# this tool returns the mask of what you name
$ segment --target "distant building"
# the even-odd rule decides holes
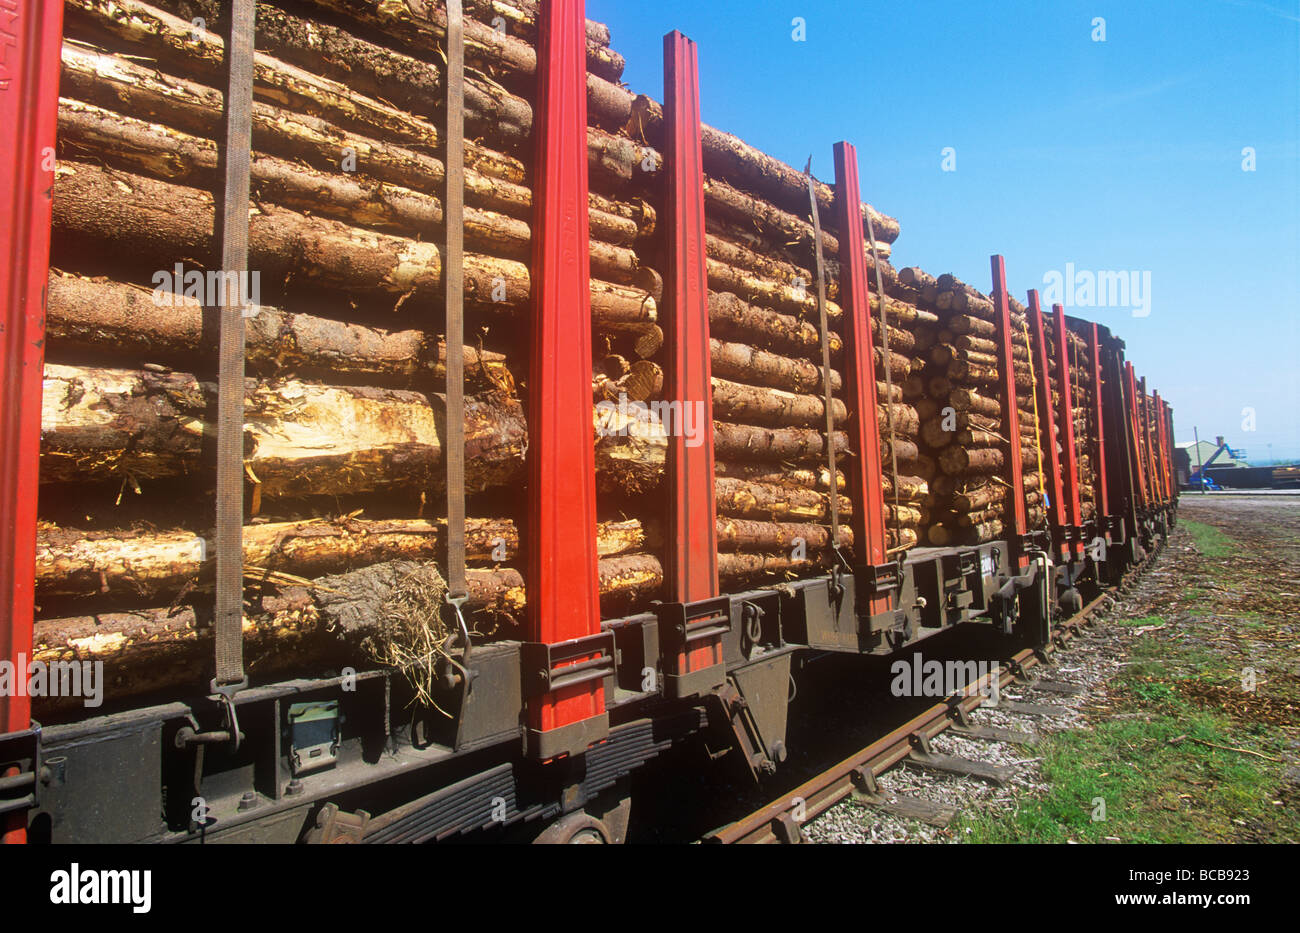
[[[1202,439],[1199,443],[1199,451],[1197,442],[1188,442],[1178,443],[1176,447],[1186,452],[1188,457],[1189,470],[1194,473],[1200,464],[1205,464],[1215,469],[1224,468],[1245,468],[1250,466],[1245,459],[1232,457],[1228,450],[1224,450],[1211,464],[1211,459],[1224,443],[1224,438],[1219,437],[1214,441]],[[1246,451],[1234,447],[1233,451],[1244,456]]]

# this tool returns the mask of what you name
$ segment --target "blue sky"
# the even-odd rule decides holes
[[[1053,270],[1150,272],[1149,316],[1110,306],[1070,310],[1109,326],[1127,342],[1127,356],[1173,406],[1178,441],[1221,434],[1255,460],[1300,455],[1300,2],[1250,0],[965,2],[902,0],[872,3],[588,0],[588,16],[611,26],[614,47],[628,59],[624,80],[631,89],[662,99],[662,35],[675,27],[699,43],[702,119],[801,169],[810,153],[818,177],[833,177],[831,145],[844,138],[857,146],[864,198],[902,222],[893,262],[954,274],[988,292],[990,253],[1006,256],[1011,292],[1021,299]],[[805,21],[806,42],[791,39],[795,16]],[[955,171],[942,171],[944,148],[955,149]],[[1105,42],[1093,41],[1095,17],[1105,19]],[[1255,171],[1242,171],[1245,147],[1254,148]],[[1254,409],[1255,431],[1243,430],[1244,408]]]

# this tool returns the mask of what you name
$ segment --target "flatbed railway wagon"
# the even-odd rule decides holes
[[[991,258],[991,291],[889,262],[899,223],[863,202],[854,146],[837,143],[828,185],[700,122],[696,45],[677,32],[664,37],[664,99],[633,95],[618,83],[624,62],[578,0],[471,0],[406,5],[353,0],[36,0],[1,4],[0,108],[12,142],[3,148],[4,387],[0,517],[0,814],[6,841],[434,841],[470,837],[620,842],[627,828],[630,777],[676,743],[705,739],[720,764],[762,783],[786,760],[788,689],[809,652],[888,656],[958,626],[992,626],[1018,647],[1047,648],[1055,625],[1154,554],[1175,518],[1171,409],[1139,379],[1110,329],[1011,298],[1002,257]]]

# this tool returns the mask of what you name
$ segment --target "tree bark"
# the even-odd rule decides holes
[[[780,427],[787,426],[825,426],[825,402],[822,396],[798,394],[772,388],[760,388],[714,377],[712,381],[712,407],[714,417],[728,421]],[[831,407],[834,423],[838,425],[847,420],[847,409],[842,401],[833,398]]]
[[[720,551],[750,552],[775,551],[791,552],[796,546],[796,541],[801,541],[808,552],[825,550],[830,547],[831,537],[829,527],[820,524],[771,522],[719,517],[716,521],[717,542]],[[853,544],[852,530],[847,526],[840,526],[840,545],[851,548]]]
[[[929,494],[929,484],[925,479],[919,476],[899,475],[897,479],[898,483],[898,498],[902,501],[915,501],[923,498]],[[894,479],[887,471],[882,477],[882,490],[885,495],[892,498],[894,490]]]
[[[741,343],[733,343],[711,338],[710,343],[713,375],[727,379],[794,392],[811,392],[821,394],[823,386],[823,375],[821,367],[807,360],[784,356]],[[841,391],[843,383],[839,371],[832,368],[830,372],[832,391]]]
[[[96,532],[42,524],[38,531],[36,554],[36,582],[38,598],[60,595],[83,596],[89,593],[119,593],[137,599],[176,593],[199,583],[205,587],[212,581],[214,545],[210,535],[181,530]],[[343,572],[359,567],[393,560],[442,561],[446,545],[446,521],[417,519],[366,520],[351,518],[337,521],[320,520],[281,522],[245,526],[242,535],[245,577],[251,586],[277,571],[308,579]],[[519,535],[511,519],[469,518],[466,523],[466,560],[479,564],[497,564],[518,559]],[[638,520],[598,523],[596,549],[601,559],[641,550],[646,538]]]
[[[744,460],[784,460],[805,461],[822,459],[825,455],[825,439],[823,434],[812,429],[791,427],[771,428],[722,422],[714,422],[715,456],[722,458]],[[836,430],[834,437],[837,454],[846,453],[849,447],[847,434]]]
[[[949,402],[957,411],[968,411],[972,413],[994,418],[1001,418],[1001,406],[998,401],[981,395],[976,390],[964,387],[956,387],[946,396]]]
[[[743,268],[731,266],[709,256],[705,258],[709,288],[721,292],[730,292],[745,296],[747,300],[757,301],[778,311],[816,317],[818,313],[815,283],[806,281],[803,287],[786,283]],[[827,298],[826,303],[828,322],[833,324],[842,318],[842,311],[838,304]]]
[[[310,20],[295,16],[272,4],[259,2],[256,6],[258,49],[296,66],[347,85],[368,96],[391,102],[415,114],[442,122],[441,103],[445,98],[442,62],[430,54],[432,48],[423,50],[424,57],[415,57],[370,42],[320,19]],[[631,93],[591,74],[588,78],[588,114],[604,128],[614,130],[624,125],[630,115]],[[227,5],[217,0],[155,0],[155,6],[184,20],[202,17],[210,30],[224,37],[228,28]],[[500,92],[500,88],[466,75],[466,116],[483,109],[480,97]],[[531,125],[531,108],[519,98],[514,99],[524,106],[522,115],[508,114],[521,126]],[[466,46],[467,58],[473,58],[479,50],[471,43]],[[504,37],[497,33],[498,45]]]
[[[203,308],[198,300],[180,295],[169,296],[168,304],[156,303],[149,289],[122,283],[51,273],[48,279],[46,332],[53,349],[83,354],[110,355],[189,368],[216,355],[216,337],[203,331]],[[251,372],[279,376],[309,375],[326,378],[382,376],[409,377],[424,373],[435,379],[445,379],[446,345],[442,340],[431,348],[428,333],[418,330],[386,330],[303,314],[288,313],[269,306],[258,306],[246,322],[246,360]],[[469,387],[477,391],[495,389],[514,395],[516,383],[503,354],[464,347],[464,369]]]
[[[732,293],[709,291],[709,314],[711,328],[721,337],[748,343],[762,344],[773,350],[820,362],[820,335],[815,326],[794,316],[768,310],[744,301]],[[843,345],[838,335],[831,332],[829,342],[833,358],[842,351]]]
[[[984,475],[995,473],[1001,469],[1005,461],[1003,452],[996,448],[969,449],[960,447],[947,446],[938,454],[938,462],[943,472],[950,475],[961,475],[970,473]]]
[[[385,0],[306,0],[315,8],[335,13],[378,30],[403,42],[413,54],[429,54],[428,50],[446,47],[446,6],[433,0],[407,0],[401,3],[392,3]],[[534,75],[536,68],[536,49],[509,28],[504,36],[487,24],[468,18],[464,22],[467,63],[490,73],[502,68],[527,76]],[[607,82],[618,82],[623,70],[623,58],[608,48],[608,30],[588,20],[587,69]],[[505,17],[511,26],[524,22],[514,15]],[[500,12],[506,5],[492,3],[493,9]]]
[[[775,464],[741,463],[717,460],[715,464],[715,476],[745,480],[750,482],[763,483],[807,489],[830,490],[830,474],[827,466],[814,468]],[[842,491],[846,485],[844,473],[836,470],[837,489]]]
[[[321,171],[272,156],[254,153],[250,166],[253,198],[258,204],[271,203],[305,213],[328,217],[355,226],[422,240],[440,240],[444,227],[442,202],[434,195],[385,182],[360,182],[354,174]],[[115,113],[90,104],[64,98],[59,109],[60,143],[78,156],[155,179],[211,192],[220,186],[218,143]],[[492,256],[525,261],[530,260],[531,230],[527,221],[468,205],[464,212],[465,246]],[[590,246],[591,269],[595,275],[625,284],[641,284],[652,271],[641,267],[634,250],[591,239]]]
[[[302,279],[362,297],[385,297],[399,307],[410,296],[437,303],[442,301],[441,255],[438,245],[377,233],[281,208],[265,206],[250,217],[249,266],[261,275],[279,280]],[[208,192],[133,175],[121,175],[87,163],[59,164],[53,210],[55,230],[97,243],[134,262],[147,255],[166,269],[175,263],[213,255],[213,197]],[[530,308],[529,268],[523,262],[473,254],[465,254],[465,297],[467,307],[523,314]],[[654,298],[642,289],[591,280],[593,321],[653,321],[657,313]]]
[[[210,139],[221,139],[224,129],[222,92],[193,81],[141,66],[124,57],[66,42],[62,49],[61,93],[109,110],[145,119]],[[389,141],[384,142],[332,122],[312,112],[293,112],[278,102],[253,101],[253,148],[291,160],[301,159],[320,171],[337,172],[353,157],[357,172],[415,190],[439,191],[444,179],[444,164],[429,153]],[[531,216],[531,192],[523,183],[529,178],[523,162],[470,141],[466,145],[466,201],[526,219]],[[619,185],[636,176],[647,157],[654,168],[660,167],[659,153],[644,151],[627,140],[592,128],[588,134],[588,161],[595,180]],[[607,199],[589,195],[593,235],[615,243],[629,234],[627,220],[622,214],[614,218],[604,209]]]
[[[290,380],[271,383],[246,380],[245,413],[245,461],[263,496],[339,495],[392,487],[429,487],[439,483],[444,429],[440,396],[436,407],[425,394],[403,390],[311,385]],[[41,481],[46,482],[83,482],[129,476],[133,481],[178,476],[202,470],[201,448],[212,428],[205,421],[215,402],[215,386],[185,374],[50,365],[46,367],[42,415]],[[466,398],[467,489],[475,491],[516,482],[521,474],[527,435],[522,408],[516,400],[488,396]]]
[[[736,137],[703,124],[701,134],[704,171],[709,175],[761,195],[781,209],[799,214],[808,209],[808,182],[804,174],[745,143]],[[654,144],[663,138],[663,111],[659,102],[639,94],[633,102],[627,133],[635,139],[645,139]],[[868,221],[872,224],[876,240],[891,243],[900,235],[898,221],[880,213],[864,203],[860,208],[865,231]],[[832,187],[816,181],[814,187],[823,229],[835,230]]]
[[[764,519],[774,521],[816,522],[829,520],[829,495],[809,489],[761,482],[752,482],[720,476],[715,478],[715,503],[719,514],[742,518]],[[851,515],[851,503],[841,495],[838,505],[841,516]]]

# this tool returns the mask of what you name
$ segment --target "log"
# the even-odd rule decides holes
[[[715,476],[741,479],[753,482],[789,486],[802,489],[813,489],[830,490],[829,468],[824,466],[815,468],[790,465],[732,462],[718,459],[715,463]],[[844,473],[836,471],[837,490],[843,490],[846,485]]]
[[[712,371],[715,376],[795,392],[815,392],[820,394],[823,386],[823,376],[821,368],[810,361],[780,355],[745,344],[728,342],[711,337],[710,342]],[[831,390],[837,392],[842,389],[842,378],[838,370],[830,369]]]
[[[706,257],[707,282],[710,288],[717,291],[734,293],[745,296],[746,300],[760,302],[777,310],[798,315],[817,316],[816,287],[790,285],[741,268],[731,266],[710,257]],[[842,309],[828,298],[826,302],[828,321],[836,322],[842,318]]]
[[[940,367],[949,367],[952,363],[960,361],[972,364],[976,364],[986,367],[996,367],[998,363],[996,354],[979,352],[973,350],[961,349],[952,344],[939,344],[931,349],[927,355],[930,362]]]
[[[967,492],[955,494],[951,499],[953,508],[960,512],[975,512],[1006,500],[1007,488],[991,483],[985,486]]]
[[[898,498],[903,501],[912,501],[919,500],[928,494],[928,482],[920,476],[899,475],[897,478]],[[885,495],[892,498],[894,494],[894,478],[886,472],[882,477],[882,489]]]
[[[203,332],[203,307],[197,299],[167,292],[165,303],[155,302],[155,293],[141,286],[53,273],[48,277],[46,334],[51,343],[46,355],[106,355],[191,368],[199,362],[216,358],[216,334]],[[328,378],[426,375],[445,380],[446,344],[442,341],[430,348],[428,333],[417,330],[385,330],[258,305],[246,319],[246,361],[251,372],[284,376],[316,375]],[[464,347],[464,368],[468,386],[477,391],[495,389],[514,395],[515,381],[503,354]]]
[[[704,178],[704,192],[707,222],[719,216],[744,229],[754,228],[760,231],[760,236],[773,246],[779,245],[785,250],[804,257],[811,256],[815,245],[813,226],[805,217],[782,210],[764,199],[755,197],[718,178],[706,174]],[[824,256],[829,259],[837,257],[839,252],[838,238],[822,228],[822,244]]]
[[[899,462],[898,467],[899,472],[905,475],[913,475],[927,481],[933,478],[938,471],[937,463],[933,457],[925,454],[920,454],[913,459]],[[883,466],[892,471],[892,462]]]
[[[946,327],[957,335],[967,334],[991,340],[996,334],[996,326],[990,321],[965,315],[953,315],[946,320]]]
[[[435,244],[371,232],[333,221],[267,205],[250,216],[249,266],[265,278],[302,280],[362,297],[384,297],[397,308],[411,297],[440,304],[442,285],[440,248]],[[165,270],[182,260],[213,255],[213,196],[206,191],[110,171],[87,163],[60,163],[55,175],[54,230],[91,241],[120,257],[137,262],[149,256]],[[465,257],[465,306],[506,313],[525,313],[530,307],[529,269],[526,263],[467,253]],[[642,289],[591,280],[591,297],[593,321],[654,320],[657,313],[654,299]]]
[[[138,0],[66,0],[66,36],[94,45],[109,43],[124,46],[159,63],[163,68],[220,87],[225,54],[223,37]],[[259,47],[253,54],[254,97],[296,111],[315,115],[374,137],[432,150],[442,146],[442,130],[437,124],[363,94],[342,83],[312,73],[263,52]],[[528,138],[522,127],[503,122],[498,129],[504,138],[521,144]],[[466,100],[477,96],[471,90]]]
[[[793,427],[771,428],[722,422],[714,422],[714,440],[715,456],[722,458],[765,461],[774,460],[791,460],[798,461],[819,460],[825,457],[825,439],[823,433],[810,429]],[[847,433],[835,431],[834,441],[837,454],[847,453],[849,445]]]
[[[712,381],[712,404],[713,416],[718,419],[774,426],[816,426],[825,424],[825,400],[820,396],[793,393],[773,388],[760,388],[714,377]],[[847,410],[843,402],[832,398],[831,411],[833,422],[838,425],[847,420]]]
[[[662,368],[656,363],[646,360],[638,360],[630,365],[622,375],[613,378],[604,374],[593,376],[593,401],[625,399],[629,401],[645,401],[661,398],[664,382],[664,374]]]
[[[127,59],[65,43],[62,50],[62,93],[113,112],[123,111],[203,138],[220,140],[224,125],[222,95],[218,90],[137,65]],[[338,172],[348,154],[355,158],[357,174],[417,190],[438,191],[444,184],[444,165],[438,158],[392,143],[384,143],[338,127],[310,114],[297,114],[256,100],[253,106],[253,144],[256,150],[306,164],[320,171]],[[532,216],[531,191],[521,183],[527,176],[520,161],[472,145],[467,151],[465,189],[467,204],[484,207],[526,220]],[[634,220],[641,213],[635,208],[590,193],[589,202],[592,237],[628,246],[643,231]],[[653,230],[652,212],[646,215]]]
[[[721,236],[709,233],[706,237],[706,257],[723,266],[746,273],[777,286],[793,287],[815,298],[815,277],[809,269],[752,249]],[[828,317],[838,318],[843,314],[837,304],[828,301]],[[712,286],[720,291],[738,291],[725,285]],[[827,297],[832,297],[828,282]]]
[[[905,461],[914,462],[919,459],[919,449],[914,442],[897,437],[892,443],[893,456],[901,463]],[[891,442],[887,435],[881,438],[880,448],[882,463],[887,464],[891,463]]]
[[[951,475],[960,475],[971,473],[984,475],[995,473],[1003,467],[1005,460],[1004,454],[1000,449],[992,448],[969,449],[955,446],[947,446],[938,455],[939,466],[944,473]]]
[[[778,551],[791,552],[800,541],[807,551],[821,551],[830,547],[831,537],[829,527],[820,524],[771,522],[719,517],[716,521],[716,530],[719,551],[751,552],[756,551]],[[852,530],[847,526],[840,526],[840,546],[852,547],[853,541]]]
[[[742,518],[759,518],[774,521],[790,521],[813,522],[829,520],[829,495],[812,490],[761,482],[751,482],[719,475],[715,480],[715,501],[718,514]],[[851,503],[841,495],[838,504],[840,514],[846,517],[851,514]]]
[[[248,378],[245,384],[245,462],[262,497],[348,494],[397,487],[431,488],[442,482],[443,399],[405,390],[313,385],[291,380],[270,383]],[[215,407],[216,386],[186,374],[53,365],[46,365],[42,406],[41,481],[47,483],[101,481],[126,477],[130,482],[179,476],[203,470],[201,450],[212,428],[204,420]],[[519,481],[528,434],[519,402],[491,395],[466,398],[467,490],[476,491]]]
[[[343,16],[401,41],[415,54],[429,54],[428,50],[445,47],[447,23],[445,5],[429,0],[416,0],[396,4],[382,0],[305,0],[314,8]],[[489,25],[467,18],[464,24],[466,63],[490,73],[503,67],[525,76],[533,76],[536,69],[536,51],[532,45],[511,33],[503,36]],[[587,69],[609,83],[618,81],[622,73],[622,58],[608,48],[608,31],[588,21]],[[493,2],[494,16],[504,5]],[[508,19],[517,26],[521,20],[512,15]],[[593,41],[593,32],[606,41]]]
[[[490,25],[498,16],[508,21],[511,35],[522,35],[530,42],[536,44],[540,13],[538,0],[469,0],[465,7],[473,16]],[[610,29],[605,24],[587,19],[584,25],[587,44],[608,50],[611,43]],[[620,75],[616,74],[609,80],[617,80]]]
[[[354,174],[322,171],[268,155],[254,154],[250,165],[253,199],[260,204],[269,203],[342,221],[353,226],[393,233],[415,239],[436,240],[443,234],[442,202],[433,195],[385,182],[359,181]],[[59,138],[65,152],[155,179],[210,191],[220,188],[218,143],[115,113],[96,106],[64,98],[59,108]],[[467,205],[463,216],[466,247],[498,257],[529,261],[532,232],[525,220]],[[641,267],[633,250],[592,239],[590,243],[591,269],[595,275],[626,284],[641,283],[651,271]],[[661,293],[662,282],[650,291]]]
[[[292,587],[279,597],[262,598],[260,610],[244,614],[244,643],[250,676],[259,681],[289,671],[303,673],[348,662],[369,667],[360,644],[384,625],[383,607],[399,582],[424,565],[410,561],[394,561],[317,579],[310,588]],[[34,625],[32,659],[48,665],[60,661],[99,661],[105,665],[105,694],[117,700],[168,689],[208,683],[213,656],[213,627],[210,607],[182,606],[41,620]],[[472,569],[467,570],[468,611],[512,623],[525,608],[524,579],[514,568]],[[597,567],[602,602],[616,606],[653,595],[663,585],[660,562],[651,555],[629,555],[602,559]],[[43,712],[60,709],[59,697],[36,701]]]
[[[775,555],[744,553],[723,553],[718,556],[719,580],[733,584],[744,581],[771,580],[789,580],[824,566],[823,562],[812,558],[797,560],[788,555]]]
[[[762,196],[781,209],[796,213],[806,210],[808,202],[808,182],[804,174],[745,143],[736,137],[704,124],[701,128],[701,137],[704,172]],[[635,139],[645,139],[654,144],[663,137],[663,113],[661,104],[648,97],[639,94],[633,102],[627,133]],[[893,243],[899,235],[898,221],[863,203],[861,210],[865,232],[867,222],[871,223],[878,241]],[[814,182],[814,188],[823,227],[834,232],[833,189],[822,182]]]
[[[199,582],[210,585],[215,551],[211,535],[182,530],[158,531],[134,530],[98,531],[64,528],[43,522],[38,529],[36,552],[36,584],[38,597],[116,592],[140,599],[172,594]],[[303,577],[316,577],[390,560],[436,560],[446,552],[446,522],[421,519],[367,520],[348,518],[337,521],[319,520],[279,522],[245,526],[242,539],[245,576],[252,582],[263,575],[254,571],[280,571]],[[472,563],[488,563],[517,557],[520,539],[514,522],[508,519],[469,518],[466,522],[466,559]],[[607,531],[598,525],[598,549],[602,556],[637,549],[642,545],[638,527],[633,531],[616,522]]]
[[[630,345],[630,352],[643,359],[647,359],[656,355],[662,347],[664,336],[661,328],[656,324],[648,322],[611,322],[593,326],[598,347],[603,344],[607,351],[612,350],[615,346]]]
[[[710,326],[719,336],[743,342],[761,344],[774,350],[820,361],[820,335],[815,326],[794,316],[768,310],[749,303],[731,293],[709,291],[709,310]],[[838,355],[843,346],[839,336],[832,333],[829,340],[833,356]]]
[[[947,396],[949,402],[957,411],[966,411],[995,418],[1001,418],[1001,407],[999,402],[982,395],[974,389],[963,387],[956,387]]]
[[[888,405],[882,404],[877,405],[877,412],[878,430],[882,435],[887,437],[890,430],[890,420],[892,415],[894,433],[904,438],[912,438],[916,436],[920,427],[919,417],[916,408],[910,405],[898,403]]]
[[[442,62],[435,58],[418,58],[367,41],[322,19],[307,20],[271,4],[258,2],[256,8],[258,49],[289,63],[344,84],[368,96],[387,100],[414,114],[441,121],[441,103],[445,98]],[[588,75],[588,114],[608,130],[623,126],[630,115],[631,93],[595,76]],[[211,31],[222,37],[228,32],[227,5],[217,0],[155,0],[156,7],[188,21],[201,16]],[[479,97],[500,87],[476,79],[472,71],[466,74],[466,118],[482,107]],[[467,59],[483,58],[482,48],[471,42],[466,45]],[[467,121],[466,130],[476,134],[484,132]],[[524,103],[527,125],[531,123],[531,108]],[[505,56],[497,56],[495,64],[503,65]],[[504,37],[497,35],[499,50]]]
[[[259,41],[253,59],[254,92],[258,97],[386,138],[432,148],[441,145],[440,121],[430,121],[363,93],[356,83],[359,71],[382,69],[399,72],[404,78],[419,74],[428,84],[429,70],[418,61],[350,37],[349,50],[335,49],[329,60],[339,66],[351,56],[354,70],[345,82],[324,77],[262,51],[267,44],[284,50],[285,13],[274,10],[267,22],[267,43]],[[67,35],[97,44],[105,40],[125,44],[176,72],[196,75],[214,86],[221,86],[225,44],[220,34],[195,27],[189,21],[137,0],[69,0],[67,7]],[[488,135],[517,147],[528,143],[531,131],[531,107],[496,82],[478,80],[475,72],[466,71],[466,135]],[[632,106],[626,91],[598,87],[596,112],[613,123]],[[307,58],[312,58],[311,46],[322,44],[326,35],[314,25],[300,20],[299,39],[308,46]],[[397,91],[403,83],[390,76],[376,79],[387,92]],[[441,90],[435,90],[432,100],[442,100]],[[593,130],[603,138],[613,138],[603,130]],[[608,102],[616,108],[612,115],[604,107]],[[262,19],[259,14],[259,40],[262,36]],[[358,68],[360,55],[366,66]]]
[[[886,546],[891,551],[905,550],[916,545],[919,540],[919,532],[913,528],[898,528],[886,530]]]

